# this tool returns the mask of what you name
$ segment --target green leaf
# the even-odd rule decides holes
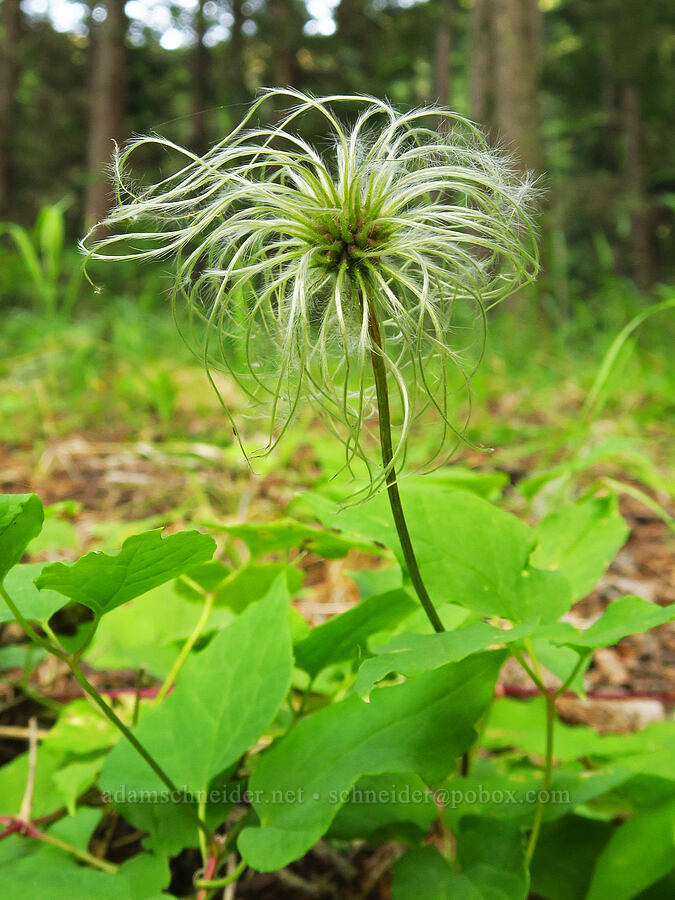
[[[367,698],[377,682],[390,673],[397,673],[409,677],[416,676],[449,663],[458,661],[494,645],[503,645],[529,636],[534,629],[534,625],[517,626],[509,630],[497,629],[482,622],[453,631],[426,635],[407,633],[397,635],[385,646],[374,650],[378,655],[365,661],[359,669],[354,689],[359,696]]]
[[[160,531],[155,530],[127,538],[118,554],[105,554],[94,550],[73,564],[55,563],[45,567],[36,582],[38,589],[52,589],[90,608],[98,617],[185,572],[193,566],[210,560],[215,550],[215,542],[211,537],[195,531],[181,532],[162,538]]]
[[[405,591],[398,589],[387,593],[371,596],[352,608],[310,631],[309,636],[294,646],[296,665],[314,677],[323,669],[330,665],[367,655],[369,637],[381,631],[392,630],[405,618],[417,609],[417,603]]]
[[[301,589],[304,577],[303,572],[293,566],[286,565],[279,563],[269,564],[249,564],[231,574],[222,582],[215,595],[214,603],[215,607],[226,607],[239,614],[252,603],[257,601],[269,591],[272,585],[282,574],[285,578],[287,586],[291,596]]]
[[[654,722],[641,731],[626,735],[599,734],[592,729],[584,726],[571,726],[559,721],[555,725],[554,758],[558,760],[572,760],[587,756],[621,760],[621,767],[630,767],[633,754],[637,760],[648,754],[663,751],[664,745],[672,745],[675,740],[675,722]],[[491,749],[513,747],[532,756],[543,757],[545,752],[545,704],[543,698],[539,697],[525,702],[508,698],[499,699],[492,706],[483,737],[484,746]]]
[[[15,566],[5,577],[4,588],[25,619],[42,625],[46,624],[54,613],[68,603],[61,594],[49,590],[39,591],[35,586],[34,581],[44,567],[44,563],[29,563]],[[0,624],[14,620],[14,616],[3,601],[0,605]]]
[[[43,745],[56,753],[60,753],[66,756],[80,756],[107,749],[117,743],[121,736],[117,728],[85,699],[72,701],[62,710],[56,723],[43,738]]]
[[[43,507],[39,498],[34,494],[10,494],[0,496],[0,585],[4,580],[5,576],[21,558],[26,547],[40,532],[44,517]]]
[[[159,707],[146,713],[134,732],[148,750],[161,761],[164,768],[180,788],[195,792],[205,790],[213,777],[237,760],[271,723],[289,688],[291,672],[291,649],[288,625],[288,595],[284,581],[280,577],[266,597],[250,607],[227,628],[215,637],[204,651],[189,658],[184,665],[174,690]],[[162,786],[153,772],[131,746],[124,742],[117,745],[108,757],[100,781],[103,790],[112,792],[121,786],[136,790],[163,790]],[[189,735],[198,735],[198,740],[190,740]]]
[[[470,814],[501,820],[530,824],[538,804],[543,775],[542,770],[522,767],[509,769],[504,774],[495,774],[483,765],[479,773],[460,778],[454,776],[447,780],[438,795],[445,805],[444,817],[447,825],[454,830],[455,823],[463,817]],[[611,767],[592,771],[580,770],[557,770],[553,773],[551,786],[547,793],[543,811],[544,821],[551,821],[566,815],[579,805],[588,803],[629,780],[632,776],[631,772],[622,768]]]
[[[588,628],[580,633],[580,637],[564,641],[566,643],[583,648],[595,648],[613,645],[624,637],[636,633],[641,633],[662,624],[675,620],[675,603],[664,607],[646,601],[636,596],[625,596],[611,603],[599,619]]]
[[[76,800],[87,790],[94,785],[105,760],[103,754],[92,759],[71,763],[61,767],[53,774],[52,779],[55,795],[55,806],[64,805],[71,816],[76,814]]]
[[[454,873],[449,863],[435,847],[428,846],[406,853],[394,863],[392,878],[392,900],[468,900],[483,900],[482,896],[465,876]]]
[[[475,740],[474,725],[491,699],[497,674],[505,654],[493,651],[437,670],[403,684],[374,692],[368,705],[354,694],[301,721],[263,756],[251,779],[250,788],[262,827],[244,829],[239,838],[239,850],[251,867],[260,871],[275,870],[300,857],[325,833],[356,782],[363,776],[395,772],[415,772],[428,784],[436,784],[454,767],[456,758]]]
[[[417,900],[422,897],[426,900],[524,900],[528,895],[529,880],[526,869],[524,836],[518,828],[503,822],[472,816],[463,818],[456,835],[457,845],[457,859],[462,871],[458,874],[438,851],[430,847],[408,853],[397,861],[393,871],[392,900]]]
[[[461,820],[457,838],[457,858],[463,873],[479,891],[479,895],[487,900],[524,900],[528,897],[529,879],[525,858],[525,837],[520,829],[507,823],[476,816],[468,816]]]
[[[367,776],[358,780],[345,804],[338,812],[330,828],[329,838],[340,840],[366,839],[387,826],[402,823],[415,825],[422,833],[426,833],[438,816],[438,811],[431,793],[419,776],[411,773],[390,773],[382,775]]]
[[[629,900],[670,872],[675,866],[675,796],[658,806],[639,813],[619,827],[612,836],[602,852],[597,862],[586,900]]]
[[[77,533],[71,522],[54,515],[49,515],[49,507],[45,511],[45,518],[41,532],[31,542],[28,547],[29,554],[34,555],[45,553],[63,553],[63,551],[72,550],[77,551],[79,547],[79,541]]]
[[[569,609],[572,601],[569,585],[560,573],[535,569],[528,562],[536,541],[535,533],[524,522],[468,491],[437,487],[430,482],[410,478],[401,485],[402,501],[423,579],[435,604],[455,603],[487,616],[500,616],[519,622],[556,620]],[[326,525],[343,529],[351,534],[384,543],[394,551],[401,565],[405,565],[386,497],[379,495],[356,508],[337,510],[332,502],[316,495],[307,495],[304,499]]]
[[[561,571],[572,586],[574,600],[581,599],[592,591],[627,538],[629,530],[619,512],[616,498],[612,495],[582,501],[555,511],[546,516],[536,527],[538,544],[531,557],[532,564],[540,568]]]
[[[143,668],[150,674],[161,677],[166,676],[174,662],[179,651],[177,643],[185,640],[194,629],[202,613],[202,606],[184,597],[178,590],[179,581],[173,581],[157,588],[112,611],[101,620],[93,641],[86,654],[88,664],[100,669],[134,669]],[[227,608],[213,610],[207,624],[207,630],[225,627],[234,619],[234,614]]]
[[[568,815],[558,821],[543,825],[531,867],[531,888],[534,895],[549,900],[582,900],[586,895],[596,861],[612,832],[610,824],[578,816]]]
[[[211,528],[220,530],[243,541],[254,558],[293,549],[311,552],[328,559],[343,558],[352,550],[360,550],[368,553],[381,555],[381,551],[370,543],[347,538],[339,534],[311,527],[292,519],[284,519],[266,523],[250,523],[227,525],[208,523]]]

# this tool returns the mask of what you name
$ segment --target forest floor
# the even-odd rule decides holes
[[[180,427],[167,427],[167,415],[139,413],[139,425],[123,420],[103,425],[99,417],[55,410],[44,416],[45,399],[34,385],[31,389],[39,408],[41,428],[28,424],[16,440],[0,445],[0,491],[34,491],[58,513],[49,521],[45,546],[33,545],[31,561],[77,557],[94,546],[118,546],[131,530],[130,523],[173,528],[215,517],[229,521],[269,520],[284,513],[292,497],[310,485],[325,466],[325,433],[311,425],[305,439],[297,439],[277,464],[264,462],[260,476],[252,477],[244,464],[221,439],[209,439],[217,413],[214,403],[195,413],[189,409],[196,378],[194,369],[177,375],[171,410]],[[587,698],[561,697],[557,709],[568,723],[584,723],[601,731],[628,732],[672,715],[675,698],[675,628],[663,626],[648,633],[625,638],[615,647],[596,651],[586,679]],[[580,389],[568,381],[556,391],[556,399],[511,391],[488,396],[485,409],[502,423],[504,448],[489,456],[466,447],[457,459],[463,465],[505,472],[509,480],[500,504],[532,521],[533,511],[516,490],[520,481],[557,460],[543,436],[552,432],[554,420],[575,418]],[[390,842],[374,848],[362,843],[339,852],[322,841],[305,859],[274,875],[248,874],[238,882],[236,897],[260,900],[306,897],[383,900],[389,897],[388,873],[400,849]],[[594,621],[613,599],[631,593],[661,605],[675,601],[674,536],[657,511],[629,494],[620,495],[620,508],[631,535],[592,594],[574,607],[569,619],[579,627]],[[304,559],[305,587],[296,603],[301,614],[312,626],[356,603],[358,594],[347,570],[371,564],[366,557],[328,561],[309,555]],[[672,505],[654,477],[638,478],[634,468],[612,458],[588,467],[579,490],[607,475],[643,492],[672,514]],[[24,726],[39,708],[14,682],[19,673],[10,671],[0,689],[0,725]],[[76,686],[47,659],[34,670],[30,684],[38,693],[60,697],[76,694]],[[528,696],[531,684],[518,664],[510,660],[501,674],[499,690],[514,696]],[[667,436],[655,421],[639,429],[644,442],[652,446],[655,473],[663,469]],[[104,837],[123,859],[134,849],[134,836],[121,821]],[[134,672],[98,672],[93,676],[101,688],[134,687]],[[175,861],[173,889],[180,889],[183,872],[193,872],[196,863],[189,857]],[[19,740],[0,740],[0,761],[5,762],[25,748]],[[0,639],[4,645],[18,639],[13,626],[7,626]],[[517,448],[507,444],[511,433],[521,438]],[[598,422],[596,435],[611,425]]]

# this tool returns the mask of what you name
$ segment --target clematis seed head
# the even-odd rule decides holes
[[[433,457],[441,455],[461,429],[451,421],[449,371],[459,371],[467,384],[471,373],[460,338],[471,315],[484,327],[486,311],[536,275],[538,261],[532,210],[536,190],[532,176],[523,175],[504,152],[490,148],[474,124],[445,109],[426,107],[402,113],[375,97],[339,95],[318,98],[288,88],[265,91],[239,125],[201,157],[161,137],[138,137],[116,152],[114,167],[117,203],[103,223],[104,235],[93,229],[82,243],[89,260],[171,259],[175,275],[173,303],[186,301],[210,379],[215,365],[231,372],[253,401],[265,403],[269,433],[261,453],[273,448],[306,398],[344,441],[347,465],[357,457],[364,461],[374,486],[384,475],[374,462],[365,436],[375,411],[371,353],[382,355],[396,406],[394,464],[403,463],[412,422],[429,411],[440,425]],[[176,171],[140,189],[130,172],[134,154],[149,146],[178,155]],[[268,99],[285,100],[290,107],[273,126],[259,120]],[[301,136],[319,120],[331,141],[315,145]],[[382,346],[373,346],[371,322],[378,321]]]

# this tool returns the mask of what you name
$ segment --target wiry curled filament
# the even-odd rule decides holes
[[[347,465],[357,456],[366,462],[372,488],[380,483],[385,473],[372,463],[363,441],[367,423],[375,410],[371,352],[381,354],[398,414],[393,465],[402,465],[412,421],[431,406],[441,424],[435,457],[447,448],[449,434],[457,434],[449,409],[449,366],[458,367],[469,378],[456,338],[467,309],[476,310],[482,323],[487,310],[537,273],[537,249],[530,211],[535,192],[531,177],[522,175],[504,153],[491,150],[474,124],[444,109],[425,107],[401,114],[375,97],[337,95],[318,99],[287,88],[264,92],[240,125],[201,158],[161,137],[136,138],[116,153],[114,168],[118,202],[104,223],[107,236],[96,241],[94,228],[82,243],[89,258],[111,260],[172,258],[175,262],[174,302],[185,299],[194,318],[205,325],[201,351],[209,376],[216,361],[227,369],[254,401],[265,401],[269,422],[268,440],[260,453],[269,452],[280,439],[303,399],[308,398],[345,443]],[[176,152],[184,161],[181,169],[147,188],[137,188],[128,173],[131,155],[150,144]],[[294,105],[276,125],[263,127],[253,124],[260,106],[271,97],[285,98]],[[301,136],[304,117],[320,115],[332,139],[321,152]],[[382,347],[374,347],[368,317],[379,322]],[[428,124],[445,121],[439,132]]]

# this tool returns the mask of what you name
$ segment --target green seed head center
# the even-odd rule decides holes
[[[372,259],[377,253],[383,237],[382,229],[373,223],[364,221],[363,217],[349,218],[340,216],[319,229],[319,246],[322,262],[330,268],[338,268],[344,265],[351,269],[368,258]]]

